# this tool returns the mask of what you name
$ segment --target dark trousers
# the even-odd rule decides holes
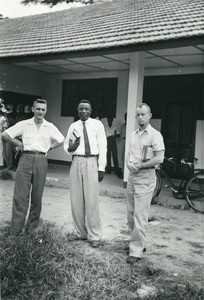
[[[14,165],[14,158],[13,145],[9,142],[5,142],[4,140],[3,145],[3,155],[6,165],[7,168],[9,169],[13,169]]]
[[[42,196],[45,183],[46,179],[47,169],[47,159],[45,155],[39,154],[31,154],[23,153],[19,161],[18,168],[17,168],[13,199],[12,222],[12,232],[21,232],[25,224],[27,214],[29,207],[29,199],[31,194],[30,208],[27,223],[28,227],[30,225],[36,226],[39,220],[42,206]]]
[[[117,151],[116,138],[112,136],[108,136],[110,137],[107,137],[107,171],[111,171],[111,155],[113,159],[114,169],[115,173],[118,174],[119,170],[118,163],[118,156]]]

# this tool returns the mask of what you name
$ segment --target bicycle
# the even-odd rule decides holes
[[[204,213],[204,169],[195,169],[195,165],[198,161],[195,157],[192,163],[185,159],[181,159],[181,164],[176,164],[172,158],[165,158],[165,160],[172,164],[176,166],[183,164],[186,166],[186,171],[183,178],[181,180],[179,185],[175,185],[175,184],[165,171],[163,167],[166,164],[164,163],[156,167],[156,172],[157,180],[155,189],[153,195],[152,200],[152,204],[154,204],[155,198],[160,194],[162,187],[162,179],[165,178],[171,188],[173,197],[179,199],[186,199],[190,207],[197,212]]]

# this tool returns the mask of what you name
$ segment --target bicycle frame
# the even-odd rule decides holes
[[[169,184],[171,188],[171,190],[175,192],[176,193],[180,193],[184,192],[186,184],[186,180],[190,177],[185,174],[184,178],[180,180],[180,182],[178,186],[176,186],[172,179],[171,179],[162,167],[163,166],[158,166],[160,167],[156,169],[160,172],[161,178],[165,178]],[[190,168],[190,166],[188,165],[186,165],[186,170]]]
[[[204,213],[204,169],[195,169],[195,163],[189,162],[184,159],[181,160],[181,164],[176,164],[172,158],[166,158],[166,161],[173,163],[171,166],[181,166],[182,163],[185,167],[185,172],[182,172],[183,176],[178,183],[178,185],[171,179],[164,169],[164,165],[169,166],[171,164],[161,164],[156,167],[156,171],[157,179],[155,189],[153,193],[151,204],[157,203],[156,199],[159,195],[161,191],[162,187],[162,182],[163,178],[165,178],[171,189],[173,197],[177,199],[183,199],[187,200],[189,207],[198,212]]]

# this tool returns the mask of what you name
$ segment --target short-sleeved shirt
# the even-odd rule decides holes
[[[88,118],[85,122],[91,151],[91,155],[98,155],[98,168],[100,171],[104,171],[106,163],[107,141],[104,128],[104,127],[101,121],[92,118]],[[85,155],[84,135],[83,134],[83,124],[81,120],[78,120],[70,125],[70,126],[67,133],[64,144],[64,150],[69,154],[70,154],[67,149],[69,148],[69,142],[73,137],[73,132],[75,131],[80,138],[80,143],[77,149],[71,154],[78,155]]]
[[[116,127],[112,124],[110,128],[108,124],[107,125],[106,123],[105,128],[106,137],[114,136],[116,131],[116,133],[118,133]]]
[[[122,124],[121,128],[120,137],[123,139],[127,138],[126,137],[126,123]]]
[[[51,140],[54,140],[60,143],[64,141],[64,137],[54,124],[53,124],[49,122],[44,119],[39,129],[37,127],[34,121],[34,116],[33,118],[26,120],[21,121],[17,123],[13,126],[9,128],[5,131],[12,139],[18,136],[22,136],[23,147],[24,151],[38,151],[46,153],[49,149],[51,145]]]
[[[141,160],[142,160],[142,158],[144,146],[148,146],[152,148],[154,152],[159,151],[164,151],[165,149],[163,138],[160,132],[158,131],[149,124],[145,130],[140,132],[139,128],[131,134],[130,139],[130,162],[136,163],[137,162]]]

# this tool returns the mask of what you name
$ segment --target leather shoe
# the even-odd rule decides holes
[[[126,261],[128,264],[132,264],[140,262],[142,258],[141,257],[137,257],[129,256],[126,260]]]
[[[97,240],[93,240],[95,241],[91,241],[91,245],[93,248],[97,248],[101,245],[101,241]]]
[[[124,248],[125,251],[129,253],[129,245],[126,245]],[[145,248],[143,248],[143,252],[146,252],[148,250]]]
[[[68,241],[72,242],[73,241],[83,240],[87,240],[87,237],[75,235],[68,235]]]

